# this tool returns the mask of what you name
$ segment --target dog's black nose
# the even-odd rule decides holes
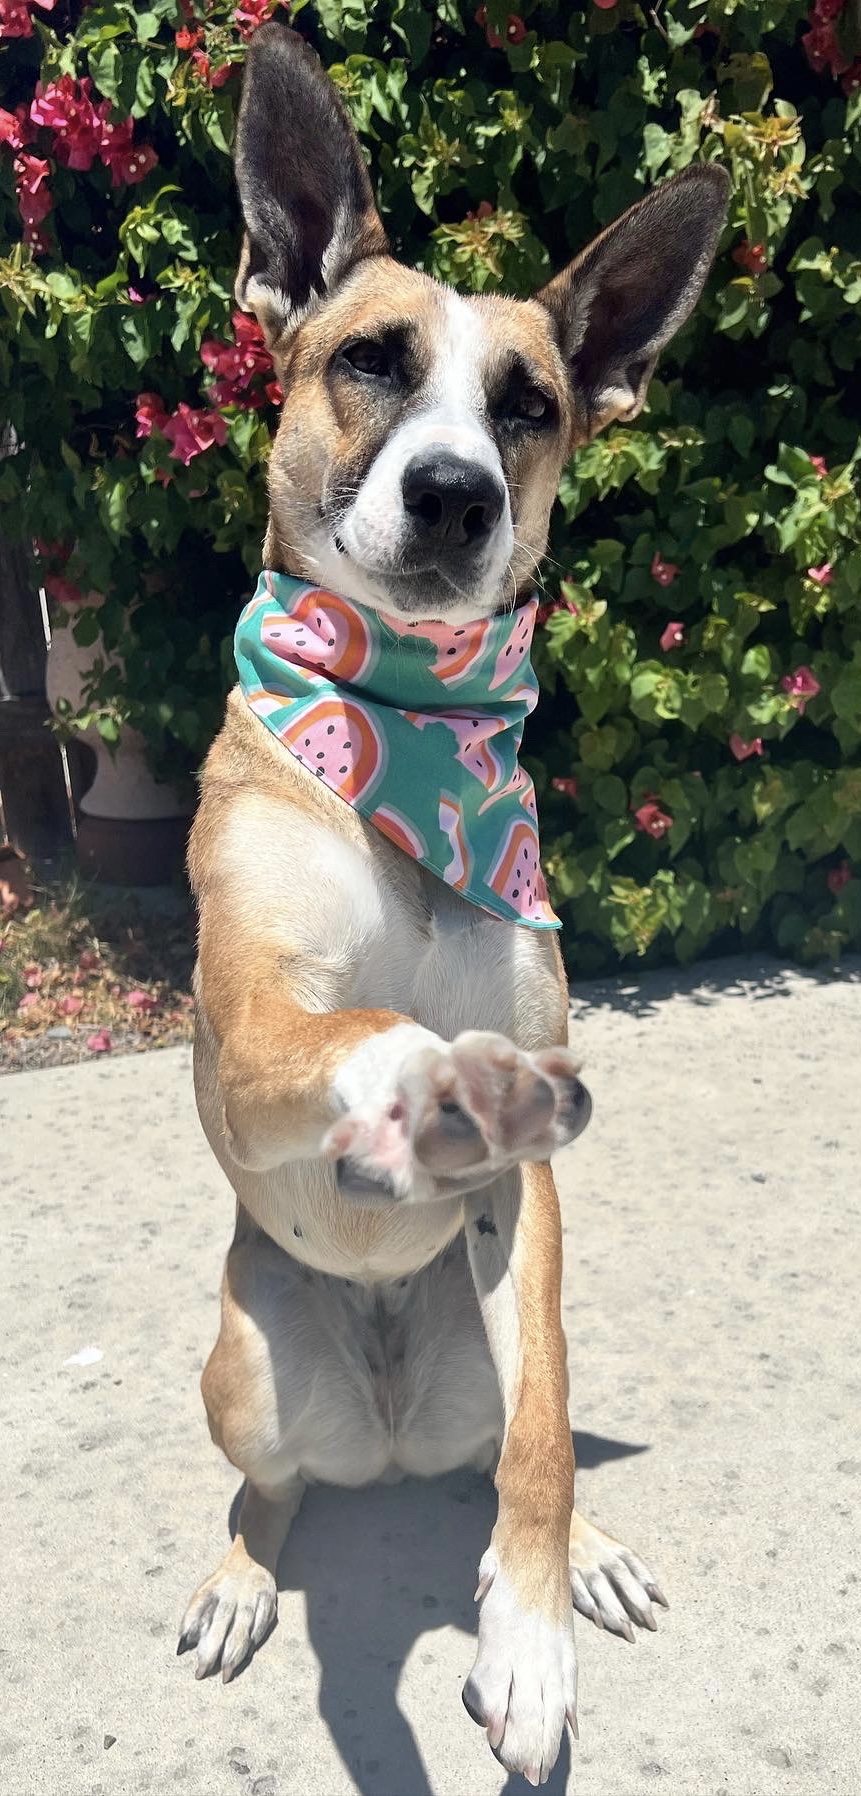
[[[438,453],[414,458],[404,472],[402,486],[404,508],[422,535],[454,547],[478,544],[488,537],[502,515],[505,502],[505,490],[500,480],[480,464],[464,460],[451,453]]]

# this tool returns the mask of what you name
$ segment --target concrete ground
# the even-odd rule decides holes
[[[583,1796],[850,1796],[857,1790],[861,1363],[859,1213],[861,1142],[861,970],[847,969],[836,982],[741,962],[579,990],[574,1028],[596,1104],[592,1129],[558,1160],[568,1250],[565,1295],[582,1508],[650,1558],[672,1600],[659,1632],[628,1647],[579,1621],[581,1745],[565,1751],[553,1789]],[[216,1331],[219,1269],[231,1233],[232,1199],[195,1122],[188,1049],[11,1076],[0,1083],[2,1465],[3,1560],[0,1785],[7,1796],[110,1796],[164,1791],[209,1796],[516,1796],[458,1699],[473,1654],[473,1572],[492,1525],[491,1493],[475,1474],[351,1493],[322,1488],[310,1493],[284,1553],[279,1627],[249,1670],[231,1686],[194,1682],[190,1660],[174,1658],[177,1621],[192,1589],[222,1554],[238,1479],[210,1444],[196,1381]]]

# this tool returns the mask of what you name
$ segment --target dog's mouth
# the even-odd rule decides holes
[[[336,530],[332,537],[332,543],[339,557],[347,564],[352,563],[372,585],[382,608],[396,615],[446,617],[454,611],[472,618],[489,614],[500,607],[504,596],[500,593],[487,593],[471,568],[459,565],[457,558],[404,555],[396,569],[369,565],[356,557]]]

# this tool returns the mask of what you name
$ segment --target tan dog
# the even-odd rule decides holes
[[[479,1570],[479,1652],[463,1698],[503,1764],[539,1784],[551,1774],[566,1718],[576,1732],[576,1668],[571,1606],[617,1634],[655,1625],[652,1603],[664,1601],[643,1563],[577,1514],[560,1301],[561,1224],[549,1157],[588,1121],[589,1101],[567,1048],[567,990],[554,936],[502,921],[468,904],[309,775],[234,691],[223,731],[207,759],[189,863],[200,910],[195,1079],[202,1126],[237,1196],[237,1226],[224,1273],[221,1332],[201,1382],[212,1435],[247,1481],[236,1540],[220,1567],[197,1591],[183,1621],[180,1649],[197,1645],[197,1674],[235,1675],[276,1618],[276,1562],[308,1479],[350,1486],[406,1473],[430,1476],[467,1463],[497,1467],[498,1518]],[[336,94],[299,38],[271,24],[258,31],[250,49],[236,160],[247,234],[237,298],[263,323],[286,397],[271,463],[266,566],[320,583],[369,607],[418,619],[474,620],[521,601],[546,544],[549,515],[564,459],[610,420],[636,416],[659,351],[694,307],[725,213],[726,177],[702,166],[660,186],[530,302],[462,297],[391,260],[357,141]],[[480,1147],[462,1171],[462,1130]]]

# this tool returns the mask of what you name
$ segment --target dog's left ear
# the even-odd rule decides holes
[[[389,248],[357,137],[343,103],[317,57],[297,33],[272,20],[255,31],[247,57],[235,150],[236,175],[247,234],[235,288],[239,306],[256,314],[270,345],[297,327],[313,307],[363,258],[386,253]]]
[[[610,421],[634,419],[644,404],[649,380],[661,351],[691,313],[702,290],[724,221],[730,185],[725,171],[713,164],[694,167],[662,183],[593,241],[587,249],[535,296],[553,315],[571,378],[575,403],[575,430],[579,440],[589,440]]]

